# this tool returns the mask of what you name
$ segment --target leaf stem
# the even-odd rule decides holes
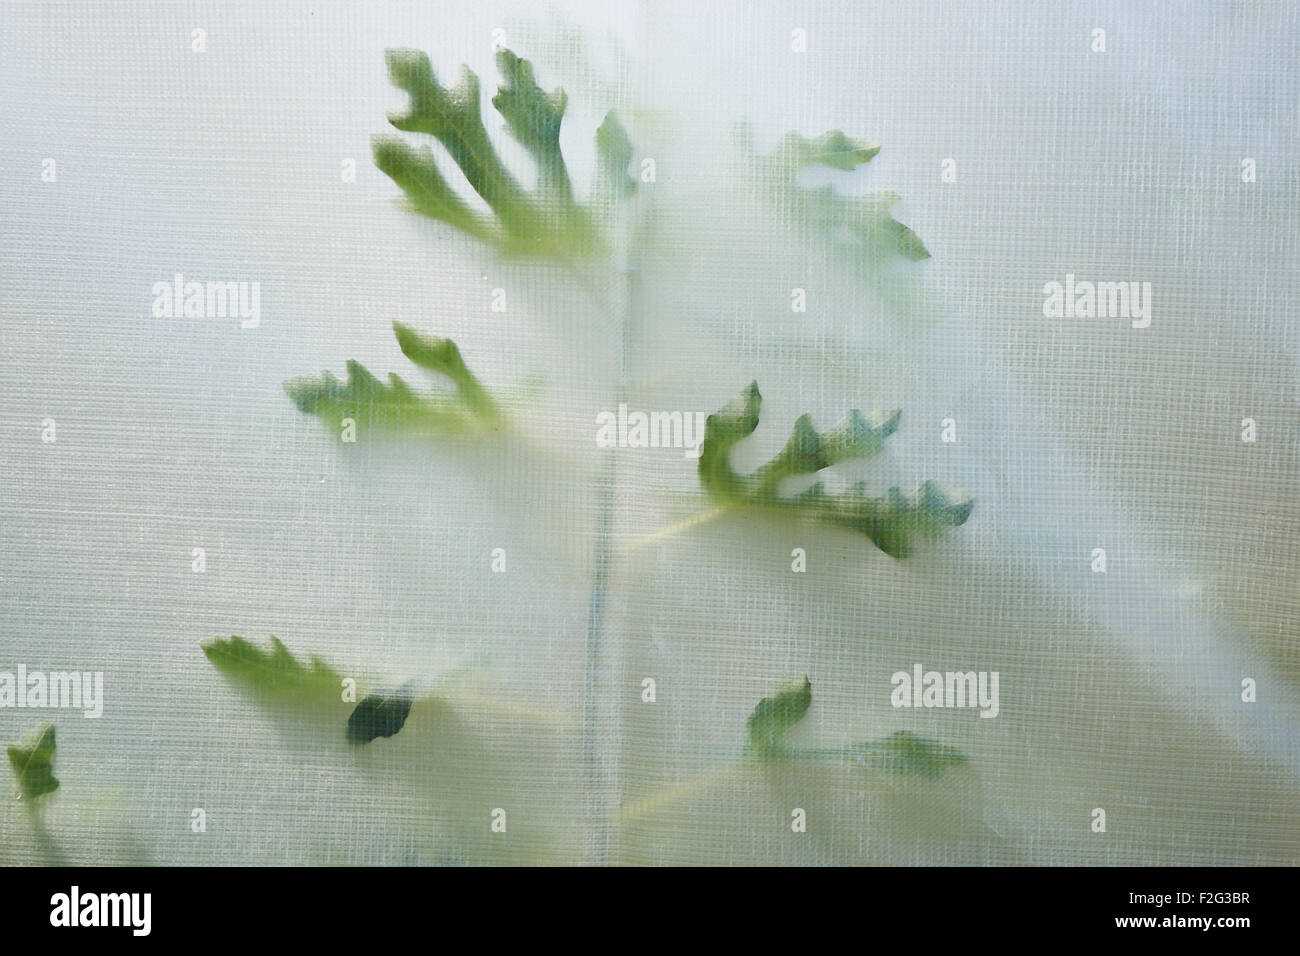
[[[624,548],[624,554],[634,553],[663,539],[681,534],[700,526],[708,524],[721,519],[735,510],[735,505],[721,505],[648,535],[639,538]]]

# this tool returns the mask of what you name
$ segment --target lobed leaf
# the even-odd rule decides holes
[[[472,188],[490,206],[490,217],[475,211],[446,180],[430,147],[415,149],[398,136],[376,136],[371,142],[376,165],[403,190],[415,211],[444,222],[507,253],[567,257],[605,251],[607,244],[589,209],[575,202],[570,177],[558,140],[568,100],[561,88],[547,94],[536,81],[531,63],[504,49],[496,55],[503,82],[491,101],[514,138],[529,152],[538,169],[538,189],[526,191],[504,165],[484,126],[480,110],[479,81],[473,72],[463,66],[457,84],[446,88],[438,82],[426,53],[398,48],[385,53],[392,83],[410,95],[406,108],[389,112],[390,124],[402,131],[430,134],[441,143]],[[598,130],[596,141],[601,176],[611,188],[597,190],[596,195],[621,197],[631,193],[625,174],[632,151],[625,134],[611,114]],[[621,176],[609,175],[623,156]]]
[[[302,412],[318,416],[335,427],[349,417],[360,427],[445,434],[481,427],[495,427],[501,418],[498,408],[482,385],[467,367],[453,340],[422,336],[405,325],[394,323],[394,331],[403,354],[417,365],[445,376],[457,387],[454,397],[419,394],[394,372],[389,374],[386,384],[353,359],[347,362],[348,378],[342,383],[328,371],[319,376],[296,379],[286,383],[285,390]]]
[[[890,557],[905,557],[916,534],[937,535],[943,528],[964,524],[973,509],[973,499],[950,500],[934,482],[926,482],[914,497],[905,496],[895,486],[883,497],[867,496],[865,483],[859,483],[848,493],[829,495],[820,483],[797,495],[782,497],[780,484],[789,477],[813,474],[842,461],[868,457],[880,451],[886,438],[896,430],[902,413],[896,411],[872,423],[856,410],[825,434],[817,433],[808,415],[800,416],[783,451],[750,475],[739,475],[730,464],[731,449],[757,429],[762,399],[755,381],[723,409],[708,417],[698,466],[701,481],[707,492],[725,504],[774,509],[845,527],[865,536]]]
[[[337,700],[343,678],[317,656],[311,656],[306,663],[299,660],[275,637],[271,636],[269,649],[263,649],[239,636],[214,639],[202,645],[205,656],[223,673],[253,689],[279,696],[291,696]]]
[[[795,133],[787,134],[773,155],[755,158],[754,162],[767,186],[766,194],[779,208],[790,227],[810,238],[827,239],[859,260],[875,261],[895,255],[914,261],[930,258],[930,254],[921,240],[911,229],[891,217],[891,210],[901,199],[896,193],[885,191],[873,191],[860,194],[844,194],[827,185],[810,189],[798,184],[798,172],[803,166],[818,165],[848,171],[868,162],[881,151],[879,146],[851,138],[836,129],[813,139]]]

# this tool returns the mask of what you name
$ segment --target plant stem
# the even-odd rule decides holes
[[[585,652],[586,668],[584,687],[583,747],[586,782],[587,821],[591,829],[588,856],[588,864],[602,866],[608,864],[612,825],[610,808],[615,784],[611,779],[604,751],[616,737],[607,715],[616,697],[606,685],[606,666],[602,645],[609,578],[614,561],[613,524],[618,479],[616,449],[608,449],[601,477],[592,586],[589,599]],[[619,379],[615,404],[625,401],[628,387],[637,275],[636,267],[630,263],[623,271],[625,285],[622,306],[617,310],[621,331],[619,349]]]
[[[608,862],[609,839],[606,805],[606,767],[602,750],[606,738],[602,707],[603,683],[601,644],[610,564],[612,521],[617,475],[613,453],[609,450],[601,480],[601,493],[597,523],[593,581],[589,601],[585,651],[586,667],[584,686],[583,749],[586,783],[587,820],[590,828],[588,862],[593,865],[604,865]]]

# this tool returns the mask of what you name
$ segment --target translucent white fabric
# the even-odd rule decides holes
[[[57,726],[56,793],[0,802],[0,860],[7,863],[1244,864],[1297,863],[1300,549],[1296,197],[1297,7],[1277,4],[844,3],[473,4],[16,4],[0,5],[0,670],[103,672],[103,714],[0,707],[0,738],[11,743],[45,719]],[[465,64],[481,78],[487,132],[526,188],[536,173],[492,106],[498,45],[531,59],[542,88],[568,92],[560,143],[580,201],[593,191],[596,127],[614,109],[634,146],[618,255],[574,267],[499,254],[460,231],[412,212],[370,158],[370,138],[408,98],[387,81],[385,49],[423,49],[445,83]],[[763,394],[761,424],[732,460],[745,473],[781,452],[800,414],[824,431],[850,411],[903,413],[880,455],[823,475],[828,490],[913,491],[929,480],[975,499],[970,519],[895,559],[852,530],[744,507],[717,514],[683,448],[600,448],[596,420],[605,411],[716,413],[754,381]],[[450,439],[362,431],[354,443],[293,405],[281,384],[359,361],[376,376],[437,388],[398,348],[391,323],[451,339],[512,424],[514,438]],[[200,644],[229,634],[319,657],[365,693],[415,680],[423,691],[398,735],[350,747],[337,717],[254,695],[212,667]],[[824,752],[905,732],[965,756],[938,776],[851,758],[763,759],[746,724],[759,702],[806,674],[813,697],[788,741]],[[855,254],[799,213],[798,196],[829,184],[836,195],[887,189],[931,258]],[[858,170],[808,169],[788,193],[765,191],[748,158],[833,129],[882,147]],[[997,671],[999,709],[896,706],[894,674]],[[158,316],[154,288],[174,278],[259,285],[259,316]],[[1068,283],[1137,283],[1150,316],[1053,314],[1047,289]],[[439,145],[449,183],[470,193]]]

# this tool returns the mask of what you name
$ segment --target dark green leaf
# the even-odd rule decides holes
[[[414,699],[408,694],[398,692],[391,694],[372,694],[360,701],[348,719],[345,736],[349,744],[364,745],[379,737],[390,738],[400,731],[408,718]]]
[[[46,722],[27,735],[20,743],[6,746],[7,755],[23,796],[32,799],[54,791],[60,786],[59,782],[53,775],[52,761],[56,750],[55,726]]]
[[[950,500],[934,482],[926,482],[915,497],[906,497],[895,486],[883,497],[868,497],[863,482],[841,495],[827,495],[820,483],[799,494],[783,498],[779,489],[785,478],[813,474],[839,462],[873,455],[880,451],[886,438],[897,429],[901,414],[896,411],[871,424],[856,410],[824,435],[817,432],[806,414],[796,421],[791,437],[782,452],[750,475],[738,475],[730,465],[731,449],[758,427],[762,398],[754,382],[739,397],[708,418],[698,468],[705,489],[723,503],[782,511],[846,527],[869,538],[881,550],[893,557],[905,557],[916,534],[935,535],[946,527],[964,524],[974,507],[971,499]]]

